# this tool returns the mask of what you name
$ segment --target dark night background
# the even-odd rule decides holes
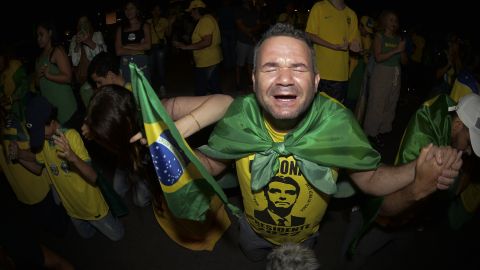
[[[128,199],[128,205],[132,212],[124,220],[127,230],[123,241],[113,242],[98,234],[92,240],[81,239],[72,227],[66,239],[55,238],[48,234],[42,234],[41,238],[49,247],[73,262],[78,269],[249,269],[265,269],[263,264],[249,262],[241,253],[234,239],[238,238],[235,224],[221,240],[214,252],[196,252],[182,248],[169,239],[161,230],[152,214],[151,208],[136,208]],[[22,0],[4,1],[0,14],[0,46],[6,45],[15,49],[17,54],[31,63],[39,51],[36,42],[36,23],[42,20],[53,20],[62,34],[69,30],[74,31],[77,19],[82,15],[88,15],[103,32],[107,40],[115,27],[105,27],[105,13],[117,10],[121,14],[124,0],[30,1]],[[477,18],[479,14],[473,6],[474,1],[458,0],[454,1],[384,0],[344,0],[359,16],[366,15],[376,17],[382,9],[392,9],[398,12],[402,29],[409,29],[413,26],[422,25],[419,32],[431,40],[445,35],[452,30],[474,41],[479,41]],[[405,249],[397,248],[403,253],[393,252],[389,249],[378,254],[380,268],[371,267],[366,269],[478,269],[478,229],[479,220],[478,216],[464,231],[445,234],[443,230],[437,229],[414,233],[416,244]],[[326,268],[335,264],[344,233],[347,227],[343,210],[351,201],[329,205],[330,213],[320,229],[326,239],[317,244],[316,253]],[[392,163],[395,156],[397,144],[408,119],[420,101],[415,92],[403,91],[399,104],[400,109],[394,131],[387,141],[388,153],[381,153],[388,163]],[[190,58],[190,54],[175,54],[181,57],[178,63],[171,65],[167,71],[172,81],[167,87],[174,95],[187,93],[191,95],[194,80],[189,68],[185,68]],[[0,198],[5,200],[4,206],[12,206],[14,199],[12,192],[0,185]],[[293,0],[297,4],[310,8],[316,0]],[[202,0],[213,9],[221,4],[221,0]],[[279,10],[289,0],[266,0],[276,4]],[[139,0],[147,8],[154,0]],[[187,7],[190,0],[177,1]],[[170,0],[156,0],[166,5]],[[460,258],[465,259],[464,264],[456,260]],[[232,82],[234,77],[224,76]],[[462,267],[469,263],[475,267]],[[240,197],[235,197],[236,202],[241,202]],[[389,268],[382,266],[396,264]],[[476,245],[477,249],[471,249],[472,245]],[[10,197],[3,196],[7,192]]]
[[[124,0],[101,0],[53,1],[13,1],[4,4],[0,21],[0,28],[2,35],[2,42],[28,43],[34,40],[35,23],[43,18],[54,19],[60,29],[66,29],[73,28],[76,20],[81,14],[85,14],[104,23],[104,12],[115,10],[121,10]],[[450,30],[456,30],[466,35],[470,34],[468,30],[473,28],[475,19],[474,14],[476,13],[471,3],[463,0],[458,1],[430,1],[426,2],[411,0],[400,1],[390,0],[346,0],[346,2],[359,16],[367,14],[375,17],[381,9],[387,8],[396,10],[399,14],[402,27],[420,24],[424,26],[423,30],[426,34],[445,33]],[[314,0],[298,0],[293,2],[309,8],[317,1]],[[220,5],[221,0],[204,0],[208,6],[213,7]],[[279,8],[288,0],[269,0]],[[147,8],[153,0],[138,1]],[[189,0],[181,1],[176,0],[188,6]],[[158,0],[163,4],[167,4],[169,0]]]

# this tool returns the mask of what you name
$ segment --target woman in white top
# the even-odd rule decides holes
[[[82,85],[86,82],[88,65],[95,55],[103,51],[107,51],[107,47],[104,41],[102,33],[94,30],[90,21],[85,15],[79,18],[77,25],[77,33],[73,37],[70,44],[69,53],[74,69],[75,78],[78,85]]]

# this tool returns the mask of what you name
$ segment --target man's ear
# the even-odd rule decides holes
[[[315,92],[319,91],[318,90],[318,87],[321,79],[319,74],[317,73],[315,76]]]
[[[256,81],[255,78],[255,74],[256,73],[252,72],[252,78],[253,88],[253,92],[256,92],[255,81]]]

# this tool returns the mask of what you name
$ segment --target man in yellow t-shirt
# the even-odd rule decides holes
[[[319,2],[315,3],[310,12],[305,32],[306,31],[309,37],[314,44],[316,56],[316,64],[321,78],[319,90],[327,93],[341,102],[345,99],[348,85],[349,69],[349,51],[357,52],[361,51],[360,35],[358,29],[358,21],[355,12],[348,7],[343,0],[324,0]]]
[[[206,92],[215,93],[221,93],[220,86],[218,65],[223,59],[222,53],[220,45],[221,41],[220,32],[216,19],[211,15],[206,13],[206,4],[200,0],[193,0],[186,11],[190,13],[194,20],[198,22],[192,34],[192,44],[186,45],[180,42],[174,42],[175,47],[185,50],[192,50],[196,69],[195,70],[195,95],[199,96],[208,94]]]
[[[419,160],[397,167],[379,165],[380,156],[371,146],[351,113],[337,101],[324,94],[317,95],[317,88],[320,78],[315,67],[314,49],[304,33],[286,24],[277,24],[266,32],[256,48],[253,78],[255,94],[239,97],[230,106],[224,118],[220,120],[210,137],[208,146],[201,147],[198,156],[214,176],[226,169],[228,160],[235,160],[238,180],[242,195],[245,214],[240,219],[239,245],[250,260],[262,260],[274,246],[287,242],[293,242],[312,247],[317,240],[318,230],[331,196],[337,192],[337,177],[336,168],[348,168],[350,179],[365,193],[382,196],[400,189],[414,181],[426,181],[426,185],[435,187],[440,183],[450,186],[453,182],[452,174],[457,173],[460,161],[455,150],[430,147],[423,150]],[[440,165],[437,158],[428,158],[427,153],[433,150],[442,152],[449,162]]]
[[[67,212],[80,235],[85,238],[91,237],[97,229],[112,240],[117,241],[123,237],[124,231],[122,223],[110,213],[109,208],[96,184],[97,174],[89,164],[90,158],[79,134],[74,129],[62,130],[60,125],[56,118],[56,110],[43,96],[36,96],[30,100],[27,105],[26,118],[27,126],[30,136],[30,144],[32,149],[37,149],[38,153],[36,155],[29,151],[16,149],[14,144],[10,150],[18,159],[20,163],[33,172],[40,174],[45,167],[52,182],[53,188]]]

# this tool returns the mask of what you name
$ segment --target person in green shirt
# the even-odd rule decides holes
[[[347,263],[346,269],[356,269],[373,257],[380,249],[400,243],[414,244],[405,240],[417,230],[428,228],[442,223],[438,221],[448,221],[451,228],[458,229],[471,218],[480,205],[480,185],[473,181],[466,181],[465,174],[472,174],[463,166],[462,174],[449,189],[439,191],[427,182],[419,181],[412,182],[404,188],[383,197],[375,221],[359,242],[354,255]],[[476,157],[469,157],[473,150],[476,156],[480,156],[480,96],[473,94],[462,97],[458,104],[447,95],[442,94],[425,102],[413,115],[406,129],[398,151],[395,163],[398,165],[410,162],[418,157],[422,148],[426,145],[431,144],[442,146],[450,146],[464,154],[463,158],[468,160]],[[362,217],[353,211],[352,218],[357,220]]]

